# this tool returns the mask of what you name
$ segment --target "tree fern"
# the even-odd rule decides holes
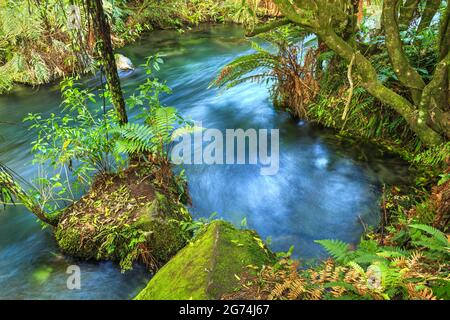
[[[212,83],[210,86],[225,87],[230,88],[244,82],[251,81],[256,82],[268,77],[272,77],[272,71],[279,63],[278,57],[260,48],[258,52],[239,57],[224,67],[220,73]],[[261,73],[254,73],[259,70]]]

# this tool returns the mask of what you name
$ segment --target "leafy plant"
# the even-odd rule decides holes
[[[229,88],[244,82],[264,82],[270,85],[272,97],[276,106],[284,107],[297,117],[303,118],[307,116],[307,105],[313,101],[319,90],[319,85],[315,78],[316,58],[315,50],[309,47],[312,41],[304,41],[308,34],[295,27],[286,26],[266,34],[261,38],[269,44],[269,49],[264,48],[255,42],[252,43],[252,48],[257,52],[239,57],[224,67],[211,85]],[[276,52],[272,53],[270,48],[276,48]]]
[[[9,171],[7,167],[4,164],[0,163],[0,203],[1,205],[2,203],[5,208],[6,204],[13,204],[14,200],[11,188],[7,178],[10,176],[8,172]]]
[[[125,153],[129,154],[133,157],[150,155],[157,158],[168,159],[170,147],[177,129],[188,133],[193,127],[182,118],[174,107],[168,107],[161,105],[159,97],[163,93],[171,93],[170,89],[156,78],[152,77],[153,70],[158,70],[163,61],[159,56],[152,56],[148,58],[143,66],[146,70],[148,78],[127,101],[131,108],[140,107],[140,112],[137,118],[143,120],[143,123],[129,123],[120,127],[115,128],[112,133],[117,135],[115,150],[119,153]]]

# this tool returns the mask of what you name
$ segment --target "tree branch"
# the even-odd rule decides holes
[[[302,0],[301,3],[301,8],[300,8],[290,0],[273,0],[274,2],[286,18],[293,22],[302,26],[303,27],[310,28],[317,27],[317,23],[312,14],[317,6],[314,0]]]
[[[391,107],[403,117],[411,128],[420,138],[426,145],[434,145],[439,144],[442,140],[439,134],[427,126],[426,122],[418,122],[417,112],[412,104],[406,99],[383,85],[378,79],[377,73],[371,62],[358,51],[354,51],[352,47],[336,34],[332,28],[321,28],[315,31],[329,47],[340,56],[349,62],[355,54],[355,64],[357,73],[361,80],[361,85],[372,95],[383,103]]]
[[[403,30],[407,29],[411,23],[414,17],[414,14],[417,10],[417,8],[420,2],[420,0],[407,0],[405,4],[402,6],[400,10],[399,23],[400,28]]]
[[[253,37],[259,34],[268,32],[272,30],[280,27],[285,25],[292,24],[290,20],[286,18],[281,18],[283,19],[278,19],[270,22],[268,23],[264,23],[260,25],[254,26],[256,27],[252,30],[248,30],[245,35],[248,37]]]
[[[425,29],[430,26],[431,23],[433,18],[436,14],[439,9],[441,1],[442,0],[427,0],[425,6],[417,31],[419,33],[423,31]]]
[[[440,103],[435,98],[439,96],[438,93],[449,89],[447,86],[448,72],[450,64],[450,51],[445,58],[440,62],[438,64],[436,68],[432,79],[428,85],[426,85],[423,91],[422,98],[419,107],[419,121],[426,121],[431,120],[431,124],[438,130],[445,133],[450,138],[450,113],[440,108]]]
[[[425,122],[419,122],[416,107],[405,98],[383,85],[378,78],[377,72],[370,61],[338,35],[336,25],[342,25],[343,21],[336,17],[341,13],[334,13],[352,5],[350,1],[335,1],[315,0],[312,6],[311,1],[303,0],[274,0],[285,17],[296,23],[304,24],[308,23],[312,31],[332,50],[349,63],[355,56],[355,73],[363,86],[371,95],[392,108],[403,117],[409,126],[426,145],[435,145],[442,142],[442,137]],[[417,72],[411,68],[404,54],[398,28],[396,12],[396,0],[385,0],[385,6],[388,10],[384,19],[388,28],[386,32],[390,42],[390,53],[394,53],[395,63],[407,68],[407,79],[402,78],[410,88],[411,77],[420,84],[416,85],[413,82],[412,86],[420,94],[425,85],[421,77],[416,78]],[[402,70],[396,70],[399,74]],[[389,23],[389,19],[394,23]]]
[[[23,189],[14,179],[11,175],[4,167],[5,166],[0,166],[0,186],[8,191],[9,194],[8,197],[14,197],[17,199],[30,211],[41,221],[51,226],[56,227],[58,223],[60,215],[56,213],[52,215],[47,214],[39,205],[34,198],[27,194]]]
[[[397,6],[398,0],[383,0],[383,22],[386,40],[386,45],[394,71],[400,81],[405,87],[409,88],[415,105],[419,103],[423,88],[425,87],[425,82],[419,74],[410,64],[403,49],[402,41],[400,37],[399,28],[397,22]]]

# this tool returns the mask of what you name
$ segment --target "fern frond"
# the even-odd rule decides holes
[[[449,246],[449,242],[445,234],[443,233],[439,230],[431,226],[422,224],[410,224],[409,227],[423,231],[432,236],[433,239],[437,241],[442,245],[445,246]]]
[[[249,74],[258,70],[273,70],[279,63],[278,57],[270,53],[259,47],[257,52],[255,53],[239,57],[224,67],[218,76],[214,79],[210,85],[211,86],[223,87],[224,86],[231,87],[248,80],[253,80],[251,76],[243,79],[245,75]],[[262,73],[267,75],[270,73]]]
[[[117,152],[122,153],[135,154],[145,152],[152,152],[154,148],[152,141],[153,133],[152,128],[149,126],[136,123],[128,123],[112,130],[112,134],[117,134],[121,137],[117,139],[116,148]]]
[[[350,257],[350,253],[351,253],[349,244],[339,240],[316,240],[315,242],[323,246],[326,250],[336,261],[341,262],[347,262],[347,261]]]

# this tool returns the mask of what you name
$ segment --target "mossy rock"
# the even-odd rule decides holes
[[[87,221],[85,226],[78,223],[67,226],[60,224],[56,227],[55,237],[60,248],[66,254],[85,260],[110,260],[120,262],[124,271],[132,267],[131,263],[141,257],[148,265],[150,269],[156,269],[164,264],[187,243],[184,235],[175,219],[180,219],[174,213],[169,211],[163,219],[154,209],[154,201],[140,209],[137,215],[138,220],[132,224],[122,223],[117,223],[113,220],[109,224],[92,227]]]
[[[143,300],[178,299],[182,300],[193,299],[219,299],[223,294],[231,292],[237,287],[239,282],[237,276],[245,272],[254,272],[256,267],[273,263],[273,254],[267,249],[254,231],[248,230],[238,230],[228,223],[223,221],[215,221],[208,225],[205,231],[192,243],[184,248],[176,255],[162,268],[152,278],[145,289],[141,291],[135,299]]]
[[[63,213],[55,230],[55,238],[61,250],[65,253],[84,260],[107,260],[118,261],[123,271],[131,269],[134,261],[141,259],[152,270],[156,270],[164,264],[186,244],[186,236],[181,229],[179,221],[190,220],[190,216],[184,205],[174,196],[160,193],[150,178],[144,179],[146,172],[128,170],[120,176],[113,176],[94,184],[89,192]]]

